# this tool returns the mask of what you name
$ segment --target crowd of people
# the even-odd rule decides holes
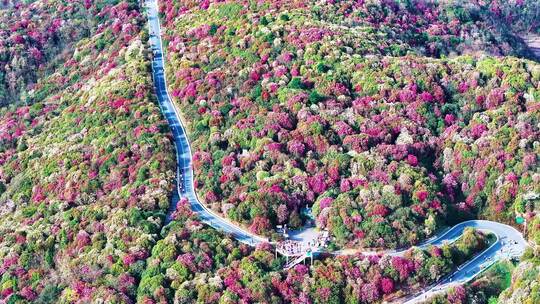
[[[289,240],[286,240],[278,244],[277,249],[279,252],[285,255],[292,256],[298,255],[302,254],[307,251],[306,244],[302,242]]]
[[[306,243],[300,241],[288,240],[281,242],[277,245],[277,250],[281,253],[288,256],[294,256],[301,255],[305,253],[310,251],[312,252],[325,245],[326,241],[328,237],[327,233],[323,233],[318,235],[315,239]]]

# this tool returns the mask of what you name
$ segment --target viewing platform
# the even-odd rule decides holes
[[[303,261],[307,258],[311,258],[311,265],[313,262],[313,256],[318,253],[324,250],[327,245],[328,238],[329,236],[328,231],[318,232],[312,230],[313,237],[309,239],[287,239],[276,244],[276,256],[278,253],[287,258],[287,262],[284,268],[288,269]]]

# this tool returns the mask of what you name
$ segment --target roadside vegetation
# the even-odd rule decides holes
[[[138,303],[318,303],[375,303],[399,297],[437,281],[473,256],[489,246],[488,236],[472,229],[467,229],[459,240],[452,244],[439,247],[432,247],[427,250],[411,249],[402,258],[383,255],[366,256],[361,254],[350,256],[328,256],[314,262],[312,267],[300,264],[287,271],[283,270],[284,257],[276,257],[271,246],[261,246],[255,249],[240,243],[199,222],[186,201],[181,201],[173,217],[173,221],[161,231],[163,239],[158,241],[147,261],[148,268],[143,272],[137,295]]]
[[[436,295],[422,302],[426,304],[463,304],[467,303],[484,304],[509,303],[516,303],[514,302],[506,302],[504,296],[499,299],[499,294],[511,286],[512,282],[512,272],[516,269],[519,273],[523,270],[517,270],[516,265],[510,261],[502,261],[494,264],[487,269],[470,283],[452,288],[446,293]],[[526,301],[520,303],[535,303]]]
[[[0,303],[130,303],[135,297],[140,276],[163,223],[169,201],[175,165],[169,130],[154,101],[145,34],[141,30],[145,23],[136,2],[87,2],[37,1],[29,4],[19,4],[14,12],[0,14],[0,28],[9,25],[22,27],[9,33],[33,45],[32,31],[45,35],[52,32],[72,34],[72,47],[59,43],[61,62],[50,65],[54,72],[31,75],[24,69],[18,71],[36,83],[24,104],[15,99],[0,110]],[[9,55],[25,61],[25,43],[19,53],[8,50]],[[86,4],[92,16],[77,14]],[[19,18],[11,19],[13,15],[29,17],[30,21]],[[52,17],[57,27],[47,26]],[[43,61],[55,60],[44,54]],[[11,93],[0,98],[16,98]],[[6,58],[0,49],[0,61]],[[41,46],[49,49],[49,41]],[[88,32],[79,37],[78,31]]]
[[[489,268],[472,282],[455,288],[447,293],[440,294],[429,299],[425,303],[447,304],[447,303],[504,304],[509,304],[520,303],[531,304],[540,301],[540,290],[537,283],[540,282],[540,253],[537,245],[540,226],[536,215],[528,224],[528,237],[532,246],[526,250],[519,262],[515,260],[498,262]],[[538,209],[533,200],[529,200],[528,203],[534,211]]]

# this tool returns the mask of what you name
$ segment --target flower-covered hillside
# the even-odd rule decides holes
[[[490,12],[492,19],[496,24],[505,26],[515,32],[521,34],[527,34],[528,32],[540,34],[540,2],[532,0],[512,0],[508,1],[500,0],[493,0],[489,1],[474,1],[476,6],[477,5]]]
[[[268,233],[277,223],[299,228],[304,223],[302,208],[312,207],[318,226],[328,228],[338,246],[396,247],[414,244],[430,235],[445,222],[476,214],[504,220],[511,218],[515,199],[534,189],[537,170],[535,137],[540,136],[537,122],[539,66],[527,60],[494,58],[475,55],[444,59],[419,56],[467,52],[469,34],[478,30],[488,35],[488,22],[480,17],[457,15],[458,7],[430,4],[407,7],[388,1],[378,5],[374,2],[295,1],[246,3],[242,2],[163,2],[162,9],[167,30],[169,67],[168,76],[172,94],[188,122],[195,148],[194,163],[198,193],[209,206],[257,233]],[[476,174],[483,174],[485,185],[476,184]],[[430,33],[425,40],[419,40],[420,31]],[[492,46],[505,48],[503,41]],[[479,39],[482,44],[492,40]]]
[[[453,202],[457,203],[460,210],[477,210],[481,217],[501,221],[513,221],[515,214],[525,214],[530,217],[534,209],[534,201],[540,191],[540,171],[539,167],[540,141],[540,65],[509,58],[502,60],[487,58],[475,63],[477,69],[466,82],[466,86],[457,97],[470,101],[461,105],[461,113],[464,124],[454,123],[444,131],[441,137],[439,164],[442,168],[445,175],[442,182]],[[487,81],[485,86],[480,85],[475,87],[473,83]]]
[[[262,245],[254,250],[245,245],[241,245],[198,221],[193,215],[186,201],[180,201],[172,223],[162,232],[164,237],[153,249],[137,292],[138,303],[315,303],[377,303],[405,295],[409,292],[435,282],[474,255],[488,246],[489,237],[477,231],[467,229],[463,236],[455,244],[433,247],[428,250],[411,249],[403,257],[393,256],[366,256],[362,255],[337,257],[331,256],[320,261],[315,261],[312,267],[300,264],[289,270],[282,270],[284,257],[276,257],[271,247]]]
[[[505,304],[528,303],[537,303],[540,299],[540,290],[539,286],[540,278],[540,268],[537,257],[534,261],[522,261],[514,271],[512,277],[512,285],[499,296],[498,303]]]
[[[446,61],[404,57],[400,58],[386,58],[370,60],[353,74],[353,83],[359,82],[362,87],[367,88],[371,104],[384,103],[387,119],[400,126],[394,146],[378,145],[375,150],[395,148],[405,141],[414,147],[425,145],[431,147],[428,154],[416,153],[412,162],[425,167],[437,177],[435,181],[444,196],[444,201],[452,204],[460,210],[474,214],[479,213],[482,217],[503,221],[511,220],[514,211],[522,213],[533,210],[526,205],[531,194],[540,192],[538,181],[540,177],[537,164],[540,147],[537,140],[540,136],[538,109],[539,101],[540,65],[532,62],[509,58],[505,59],[462,57]],[[393,114],[394,108],[404,108],[397,116]],[[378,127],[385,125],[382,119]]]
[[[231,1],[221,6],[220,1],[169,0],[160,2],[162,15],[166,26],[178,22],[179,16],[194,16],[217,7],[217,14],[212,14],[215,18],[196,20],[190,18],[181,22],[198,25],[199,21],[205,20],[199,25],[212,25],[211,20],[215,21],[214,25],[218,27],[224,25],[232,19],[252,25],[260,29],[278,30],[279,24],[295,25],[285,30],[282,34],[300,29],[301,39],[322,35],[326,31],[315,31],[318,27],[331,28],[334,35],[338,33],[348,33],[344,37],[343,46],[361,47],[361,52],[375,53],[383,51],[387,54],[400,55],[412,50],[430,56],[443,56],[458,53],[486,52],[493,55],[528,54],[525,46],[520,39],[516,39],[508,29],[512,26],[521,31],[525,31],[524,24],[528,25],[527,30],[538,30],[540,26],[534,22],[538,11],[538,5],[533,1],[501,1],[497,0],[483,1],[407,1],[385,0],[353,1],[298,1],[264,1],[254,4],[247,1]],[[353,34],[363,36],[363,41],[352,42],[346,37]],[[266,39],[272,38],[269,33],[263,33]]]
[[[117,4],[105,4],[103,11],[115,11],[118,16],[125,16],[120,27],[130,28],[134,23],[137,27],[129,38],[100,42],[105,37],[103,33],[79,41],[66,65],[50,76],[38,79],[38,86],[56,88],[42,91],[42,95],[29,106],[0,108],[0,302],[13,303],[50,303],[54,302],[73,303],[103,302],[108,303],[132,303],[146,259],[156,241],[168,208],[175,166],[174,155],[168,127],[155,103],[146,43],[147,35],[141,31],[145,21],[134,3],[121,2]],[[107,23],[95,23],[108,33],[115,27]],[[96,45],[103,43],[101,50],[96,50]]]
[[[49,90],[58,91],[97,71],[98,67],[107,61],[99,60],[79,70],[73,68],[74,64],[88,54],[79,54],[72,56],[76,44],[81,40],[91,37],[96,38],[92,49],[85,49],[84,52],[101,52],[107,45],[112,44],[118,47],[127,45],[133,36],[137,36],[140,28],[138,21],[141,15],[136,9],[138,5],[136,1],[94,1],[86,0],[64,1],[53,0],[45,2],[41,1],[15,1],[4,10],[0,5],[0,106],[15,103],[29,103],[42,100]],[[44,86],[37,83],[44,78],[58,72],[64,77],[57,83]]]

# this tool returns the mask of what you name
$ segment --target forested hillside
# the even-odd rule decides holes
[[[224,217],[254,233],[276,239],[276,225],[300,228],[309,221],[305,207],[309,207],[317,229],[329,231],[329,251],[357,252],[405,248],[419,243],[445,228],[467,219],[486,219],[510,224],[526,232],[531,247],[520,261],[499,262],[469,283],[433,297],[429,303],[537,303],[540,266],[540,206],[540,66],[521,38],[529,33],[539,34],[540,3],[534,0],[441,1],[403,0],[159,0],[169,91],[186,125],[192,148],[196,191],[202,202]],[[494,236],[469,229],[454,243],[425,249],[411,248],[403,256],[361,253],[339,256],[327,253],[317,256],[314,263],[283,270],[285,262],[269,244],[252,248],[205,224],[193,213],[186,199],[181,199],[168,225],[164,225],[177,169],[170,130],[156,103],[143,3],[134,0],[0,1],[0,303],[380,303],[418,292],[450,273],[494,242]],[[525,219],[525,225],[516,224],[516,216]]]
[[[97,71],[100,66],[105,63],[102,59],[86,66],[78,66],[80,70],[73,69],[73,60],[81,60],[74,57],[75,46],[82,40],[93,39],[93,45],[86,50],[104,54],[118,52],[119,49],[107,51],[106,47],[110,44],[118,46],[125,45],[140,32],[140,12],[133,10],[138,5],[137,1],[123,2],[115,0],[104,1],[77,0],[73,1],[5,1],[9,9],[0,10],[0,106],[11,104],[28,104],[42,100],[50,93],[57,92]],[[71,77],[64,78],[55,83],[46,84],[42,81],[58,72],[62,74],[69,73]]]
[[[36,50],[46,67],[33,75],[30,71],[41,64],[37,61],[28,61],[13,72],[27,77],[21,82],[0,82],[28,93],[28,105],[8,101],[10,105],[0,109],[0,303],[96,303],[129,303],[134,299],[141,273],[163,223],[168,206],[174,171],[174,156],[168,129],[155,103],[146,44],[147,36],[142,30],[145,20],[136,2],[85,2],[37,1],[27,5],[19,5],[15,11],[3,12],[1,26],[17,27],[7,33],[21,45],[0,47],[0,58],[18,58],[16,62],[29,60],[27,50]],[[10,100],[17,94],[8,89],[2,97]],[[24,84],[36,83],[31,90],[25,89]],[[43,39],[43,44],[36,46],[34,39]],[[57,39],[68,39],[67,44]],[[78,15],[79,10],[89,13]]]
[[[266,234],[278,223],[300,228],[306,220],[300,216],[303,207],[312,207],[319,227],[329,229],[337,246],[388,247],[393,248],[414,244],[431,235],[440,227],[467,218],[480,217],[511,223],[515,211],[527,212],[524,195],[538,190],[538,107],[540,66],[533,61],[492,55],[520,54],[522,45],[513,43],[514,36],[495,31],[486,8],[428,3],[366,2],[341,1],[333,3],[290,1],[266,3],[231,2],[202,5],[187,1],[174,2],[162,1],[162,11],[167,29],[169,72],[172,93],[189,122],[195,148],[194,163],[199,193],[210,207],[260,234]]]
[[[162,19],[165,25],[170,90],[189,125],[190,137],[195,146],[194,162],[198,192],[201,198],[216,211],[256,233],[268,234],[278,223],[300,228],[306,221],[301,211],[306,206],[313,208],[317,226],[329,230],[333,238],[332,248],[355,247],[394,248],[418,243],[442,227],[470,218],[482,218],[513,224],[516,216],[523,216],[529,221],[529,238],[534,238],[540,175],[538,168],[539,138],[540,67],[533,57],[519,36],[539,29],[536,19],[540,7],[533,1],[497,1],[471,2],[327,1],[233,2],[161,1]],[[177,301],[235,302],[241,299],[267,299],[271,302],[287,301],[333,303],[372,303],[388,296],[381,285],[371,289],[342,277],[335,277],[325,294],[311,294],[306,291],[315,281],[299,287],[304,293],[296,295],[289,286],[274,279],[274,288],[287,288],[286,292],[276,295],[245,274],[274,271],[271,264],[262,270],[239,270],[241,283],[222,286],[224,277],[204,276],[210,290],[186,282],[184,288],[168,281],[187,280],[197,276],[183,270],[179,278],[173,270],[154,283],[162,297],[151,296],[158,302],[173,297]],[[507,286],[513,266],[496,265],[470,285],[452,290],[442,302],[457,303],[494,301]],[[394,277],[391,282],[403,290],[412,290]],[[345,279],[344,291],[337,287]],[[501,300],[508,298],[512,291],[507,291]]]
[[[172,222],[162,233],[163,239],[156,244],[148,261],[148,267],[144,272],[138,290],[138,303],[321,303],[374,303],[397,298],[421,287],[435,282],[468,259],[488,246],[489,237],[475,230],[467,230],[461,239],[454,244],[441,247],[432,247],[427,250],[411,249],[404,256],[374,255],[366,256],[361,254],[339,257],[329,256],[322,261],[318,261],[311,267],[300,264],[288,271],[282,271],[283,257],[276,258],[270,245],[258,247],[254,250],[229,238],[199,222],[190,209],[186,201],[179,203]]]

